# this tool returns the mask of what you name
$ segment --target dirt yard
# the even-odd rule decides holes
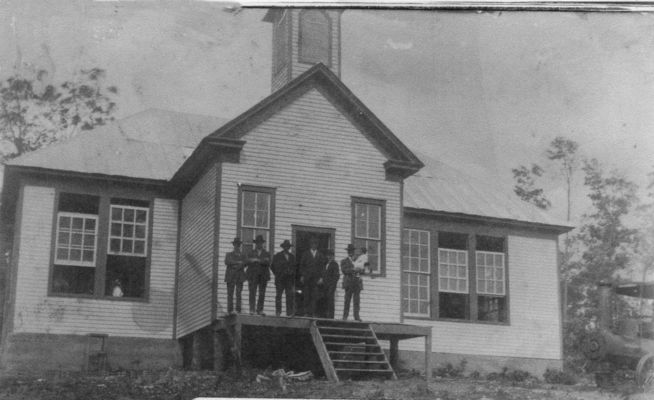
[[[405,374],[395,381],[350,381],[331,383],[321,379],[314,379],[307,382],[287,382],[284,389],[276,381],[256,383],[256,375],[264,371],[249,370],[237,377],[230,373],[217,375],[210,372],[194,372],[169,370],[162,372],[134,371],[115,373],[104,376],[91,376],[51,374],[40,378],[5,377],[0,380],[0,399],[103,399],[129,400],[144,399],[158,399],[183,400],[204,397],[308,398],[389,400],[394,399],[444,400],[459,399],[490,400],[556,399],[581,400],[635,400],[654,399],[654,393],[641,393],[629,381],[608,390],[600,390],[588,381],[571,386],[547,384],[533,379],[518,383],[496,380],[461,378],[434,378],[428,384],[423,378],[410,374]]]

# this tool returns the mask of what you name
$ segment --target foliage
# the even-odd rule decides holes
[[[30,71],[12,76],[0,83],[0,161],[4,161],[45,146],[55,141],[69,138],[84,130],[89,130],[96,126],[105,124],[113,119],[113,115],[116,105],[112,98],[118,93],[116,87],[103,85],[105,71],[99,68],[82,69],[73,80],[64,82],[57,86],[47,83],[47,73],[43,71]]]
[[[448,363],[443,366],[437,368],[433,370],[433,375],[438,377],[457,378],[463,377],[467,361],[463,358],[458,365],[453,365],[452,363]]]
[[[487,380],[497,380],[513,384],[524,383],[535,383],[539,380],[537,378],[527,371],[521,370],[515,370],[504,367],[500,373],[496,372],[490,373],[486,376]]]
[[[575,375],[568,371],[548,368],[543,375],[545,382],[555,384],[573,385],[577,383],[578,379]]]
[[[514,187],[514,192],[523,200],[533,204],[542,209],[550,209],[551,203],[544,195],[543,188],[536,188],[536,179],[542,176],[544,171],[538,164],[532,164],[530,168],[523,166],[512,169],[513,174],[516,184]]]

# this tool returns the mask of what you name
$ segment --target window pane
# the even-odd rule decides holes
[[[135,218],[135,213],[133,209],[124,209],[124,211],[123,220],[127,222],[134,222]]]
[[[268,220],[268,215],[267,211],[259,211],[256,216],[256,226],[259,227],[269,227]]]
[[[81,250],[75,249],[71,249],[70,251],[69,260],[74,261],[81,261]]]
[[[136,222],[139,223],[145,223],[147,220],[147,211],[143,210],[137,210],[136,213]]]
[[[120,252],[120,243],[121,243],[120,239],[111,239],[110,242],[110,251],[113,252]]]
[[[57,260],[68,260],[68,249],[64,249],[66,248],[62,249],[58,249],[57,252],[57,257],[56,255]]]
[[[256,200],[257,204],[256,205],[257,210],[266,211],[270,210],[269,209],[269,201],[270,195],[269,195],[265,193],[257,193]]]
[[[111,217],[112,221],[122,221],[122,208],[118,207],[112,207]]]
[[[134,243],[134,253],[137,254],[145,254],[145,242],[141,240],[136,240]]]
[[[124,224],[123,227],[123,234],[122,232],[123,237],[128,238],[132,238],[133,236],[133,230],[134,226],[131,224]]]
[[[243,198],[243,208],[246,210],[255,210],[256,198],[256,193],[254,192],[248,191],[244,191],[242,192]]]
[[[59,218],[59,227],[62,228],[70,228],[71,222],[71,218],[67,216],[63,216]]]
[[[145,238],[145,234],[146,228],[144,225],[136,225],[135,228],[135,235],[133,235],[137,238],[141,238],[139,239]]]
[[[355,215],[355,236],[360,237],[368,237],[367,223],[368,219],[368,211],[366,205],[356,204],[355,209],[356,210]]]
[[[60,232],[59,235],[58,240],[58,244],[63,245],[68,245],[70,240],[70,234],[66,232]]]
[[[94,255],[93,251],[85,250],[83,253],[83,261],[85,261],[92,262],[93,260]]]
[[[84,240],[84,247],[89,248],[94,248],[95,240],[95,236],[93,235],[85,235]]]
[[[133,250],[132,241],[130,240],[123,240],[122,243],[122,252],[127,253],[131,253]]]
[[[254,210],[243,209],[243,214],[242,225],[245,226],[255,226],[255,214]]]
[[[111,228],[110,235],[113,236],[120,236],[122,231],[121,228],[121,224],[119,223],[111,223]]]
[[[82,222],[84,221],[83,218],[79,218],[76,217],[72,218],[72,229],[77,230],[83,230],[84,223]]]
[[[85,222],[85,228],[83,228],[87,231],[95,231],[95,220],[93,219],[86,219]]]

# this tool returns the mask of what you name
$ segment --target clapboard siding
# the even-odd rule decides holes
[[[292,17],[292,44],[291,48],[292,66],[292,76],[293,78],[298,76],[313,66],[313,64],[299,62],[299,20],[300,10],[296,10],[295,12],[291,13]],[[340,23],[335,23],[340,20],[339,11],[326,11],[331,20],[331,65],[328,67],[338,76],[340,76],[340,52],[339,33]]]
[[[557,250],[556,239],[550,239],[508,235],[508,264],[510,307],[510,325],[479,324],[463,322],[426,321],[405,319],[407,323],[431,326],[433,334],[432,347],[434,352],[548,359],[561,359],[561,329],[559,315],[559,309],[557,267]],[[400,341],[400,349],[422,351],[424,344],[421,340]]]
[[[181,240],[180,247],[178,285],[177,336],[181,337],[209,324],[211,320],[212,274],[215,208],[216,185],[217,171],[214,164],[203,176],[189,192],[182,202]]]
[[[47,297],[47,290],[52,238],[52,225],[54,209],[55,189],[50,187],[25,186],[22,208],[20,247],[17,276],[14,332],[68,334],[104,333],[114,336],[144,337],[168,339],[172,337],[173,296],[177,235],[177,201],[158,198],[154,200],[149,300],[145,302],[139,301],[114,301],[110,300],[57,297]]]
[[[369,320],[388,321],[399,321],[400,308],[399,263],[400,239],[400,183],[385,180],[384,157],[359,130],[315,89],[307,93],[245,135],[246,144],[241,153],[240,164],[223,164],[221,204],[220,260],[231,248],[231,241],[237,233],[237,210],[238,184],[256,185],[276,188],[276,198],[274,244],[275,251],[279,251],[279,243],[285,239],[292,239],[292,224],[336,229],[335,246],[337,261],[347,256],[344,248],[351,242],[351,196],[386,200],[386,276],[372,279],[366,276],[362,296],[362,317]],[[266,312],[274,312],[274,286],[270,284],[266,300]],[[225,290],[218,290],[218,313],[226,311]],[[338,286],[335,312],[342,313],[343,293]],[[247,286],[243,294],[244,304],[247,304]],[[224,275],[224,265],[221,264],[220,277]]]

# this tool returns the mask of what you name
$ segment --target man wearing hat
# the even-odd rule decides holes
[[[347,248],[348,256],[341,261],[341,270],[344,276],[343,279],[343,287],[345,290],[343,320],[347,320],[349,313],[350,303],[353,297],[354,301],[353,307],[354,319],[357,321],[361,321],[359,314],[360,308],[360,292],[363,288],[363,284],[360,275],[363,271],[363,268],[355,266],[353,259],[354,258],[355,248],[352,244],[348,244]]]
[[[233,251],[226,254],[225,261],[226,267],[224,280],[227,284],[228,296],[228,303],[227,308],[229,314],[235,314],[234,309],[234,292],[236,292],[236,313],[241,313],[241,294],[244,282],[246,277],[244,272],[246,260],[245,256],[241,251],[242,240],[238,237],[233,240]]]
[[[254,314],[256,304],[256,313],[265,317],[263,310],[267,283],[270,279],[270,255],[263,247],[265,240],[262,235],[257,235],[254,241],[255,248],[248,252],[246,265],[247,265],[246,275],[248,280],[249,300],[250,314]],[[256,297],[257,291],[259,295],[258,302]]]
[[[321,293],[320,299],[319,316],[321,317],[333,319],[335,312],[335,293],[340,275],[338,263],[334,259],[334,249],[326,249],[327,261],[323,275],[323,282],[320,287]]]
[[[292,246],[289,240],[284,240],[280,246],[283,250],[274,255],[271,268],[275,278],[276,297],[275,298],[276,316],[281,316],[282,300],[282,294],[286,292],[286,316],[293,316],[295,312],[294,307],[294,286],[295,280],[296,260],[294,255],[289,251]]]
[[[310,239],[310,248],[303,253],[300,260],[300,271],[301,281],[303,285],[303,302],[304,314],[310,317],[314,317],[316,313],[316,305],[319,294],[318,284],[322,284],[322,274],[326,263],[326,259],[322,253],[318,250],[318,240],[315,236]]]

